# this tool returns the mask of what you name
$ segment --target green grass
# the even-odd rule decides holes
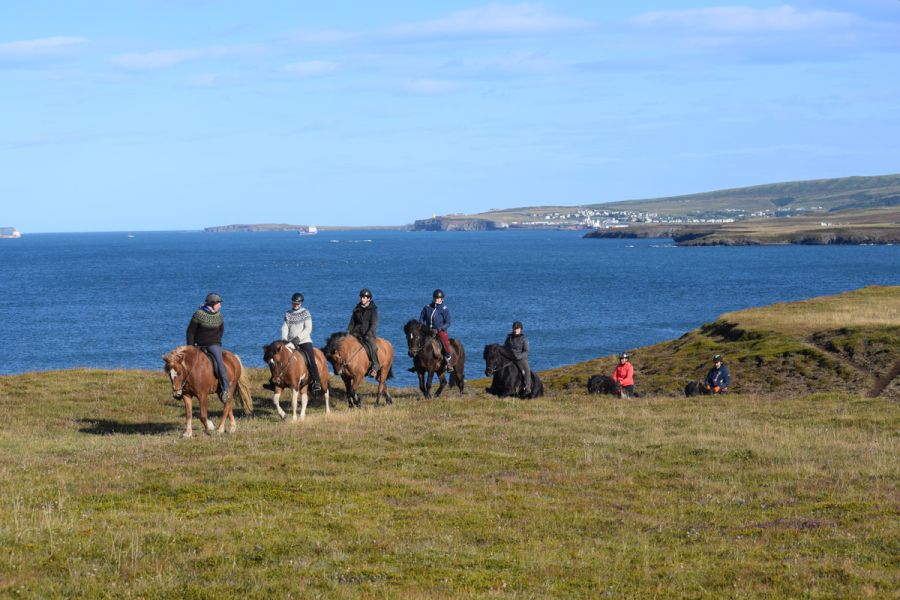
[[[181,440],[182,412],[161,372],[71,371],[0,377],[0,515],[0,597],[92,597],[414,597],[882,597],[895,595],[900,583],[900,524],[897,501],[899,404],[844,394],[776,398],[747,395],[710,400],[651,397],[625,403],[566,391],[538,401],[495,400],[480,393],[419,402],[411,390],[399,391],[395,407],[375,409],[348,412],[343,402],[329,418],[318,405],[302,425],[278,421],[259,386],[266,374],[252,371],[259,417],[241,420],[236,434]]]

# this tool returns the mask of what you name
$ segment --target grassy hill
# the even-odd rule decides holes
[[[395,407],[375,409],[349,411],[343,403],[328,417],[317,403],[301,425],[278,421],[261,386],[267,374],[251,370],[257,417],[240,419],[236,434],[181,440],[182,408],[171,399],[168,380],[162,372],[77,370],[0,377],[0,545],[0,596],[45,598],[398,597],[888,597],[898,589],[898,401],[865,397],[873,376],[856,366],[876,364],[879,372],[897,356],[897,288],[867,288],[850,294],[733,313],[676,341],[637,351],[640,389],[668,391],[666,368],[680,377],[699,375],[713,350],[725,350],[743,392],[714,400],[651,394],[628,403],[565,389],[585,366],[543,374],[557,391],[538,401],[496,400],[474,389],[467,395],[422,402],[412,390],[397,390]],[[804,386],[781,385],[765,395],[752,392],[793,364],[800,371]],[[841,366],[851,376],[826,393],[807,395],[817,377]]]
[[[843,294],[728,313],[709,323],[676,339],[636,350],[633,359],[639,389],[649,394],[677,394],[688,381],[703,379],[713,354],[722,354],[731,369],[734,380],[733,391],[748,393],[803,394],[817,392],[877,393],[900,399],[900,381],[893,381],[900,368],[900,286],[872,286]],[[591,374],[611,373],[616,361],[614,355],[545,372],[544,382],[557,389],[583,388]]]
[[[658,213],[664,215],[687,215],[735,210],[751,211],[797,209],[812,209],[835,212],[900,205],[900,174],[879,176],[853,177],[787,182],[721,190],[687,195],[649,199],[620,201],[573,206],[556,205],[512,208],[485,212],[474,215],[459,215],[459,219],[477,217],[503,222],[527,220],[533,213],[538,215],[581,208],[608,210],[631,210]]]

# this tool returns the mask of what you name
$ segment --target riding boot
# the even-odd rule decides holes
[[[448,372],[452,372],[454,371],[453,367],[451,363],[452,359],[452,355],[448,353],[444,355],[444,359],[446,367],[446,371]]]

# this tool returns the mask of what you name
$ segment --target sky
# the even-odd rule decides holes
[[[286,223],[326,225],[397,225],[433,215],[530,205],[579,204],[665,196],[781,181],[900,173],[900,0],[690,1],[413,2],[407,1],[313,3],[290,0],[3,0],[0,13],[0,224],[26,232],[180,230],[235,223]]]

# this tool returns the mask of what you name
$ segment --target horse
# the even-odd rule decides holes
[[[522,392],[523,377],[519,369],[514,356],[509,350],[498,344],[490,344],[485,346],[483,356],[486,364],[485,375],[492,378],[491,384],[486,391],[499,397],[512,396],[523,398],[537,398],[543,396],[544,391],[543,384],[535,370],[531,370],[531,393],[526,396]]]
[[[611,377],[607,375],[598,374],[590,377],[587,383],[587,392],[593,394],[604,394],[608,395],[619,396],[621,392],[620,387]]]
[[[325,356],[332,365],[335,374],[341,377],[345,385],[349,408],[362,407],[358,390],[370,368],[371,362],[363,345],[356,337],[346,332],[336,332],[330,336],[323,351]],[[390,342],[382,338],[376,338],[376,346],[380,367],[375,377],[378,384],[375,405],[379,405],[383,393],[386,404],[393,404],[393,399],[386,385],[387,379],[393,377],[392,366],[394,351]]]
[[[685,386],[684,391],[685,396],[688,397],[703,395],[710,395],[712,392],[704,382],[696,381],[691,381]]]
[[[192,437],[192,398],[198,398],[200,406],[200,419],[206,433],[210,435],[215,428],[208,416],[207,403],[209,394],[218,392],[219,382],[215,375],[210,358],[195,346],[179,346],[163,356],[164,369],[171,381],[173,399],[184,399],[186,423],[186,428],[183,437]],[[236,394],[240,400],[245,414],[252,414],[253,406],[246,373],[239,357],[231,352],[223,351],[223,357],[226,367],[230,384],[228,399],[224,404],[224,409],[218,433],[225,432],[226,421],[230,421],[229,433],[235,432],[236,426],[233,410],[233,400]],[[219,393],[220,400],[223,395]]]
[[[439,397],[447,384],[445,373],[447,367],[442,355],[440,342],[417,320],[410,320],[403,328],[408,346],[408,354],[413,360],[413,367],[418,377],[420,389],[425,399],[431,398],[431,390],[434,373],[437,373],[440,383],[434,397]],[[450,373],[450,385],[458,387],[460,394],[464,394],[465,374],[465,351],[462,343],[455,339],[450,339],[452,350],[452,357],[450,362],[453,369]]]
[[[263,346],[265,362],[269,365],[272,382],[275,386],[273,402],[281,419],[286,419],[286,413],[281,409],[279,400],[283,389],[290,389],[292,393],[292,421],[297,422],[297,401],[299,393],[302,401],[299,419],[304,420],[308,401],[308,387],[310,383],[310,375],[305,356],[299,348],[291,349],[285,341],[277,340]],[[314,349],[314,354],[320,377],[325,400],[326,414],[330,413],[330,402],[328,366],[324,355],[320,349]]]

